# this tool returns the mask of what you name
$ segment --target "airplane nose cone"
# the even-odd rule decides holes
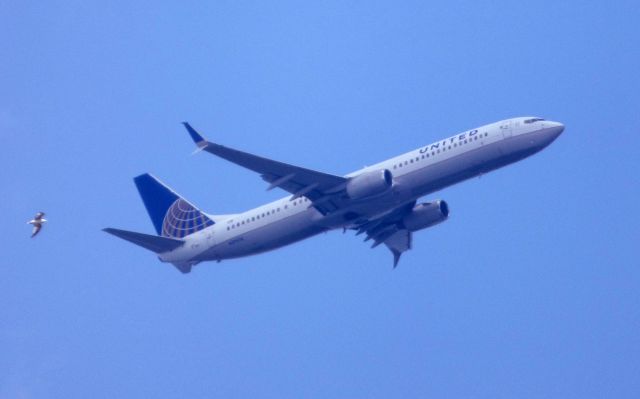
[[[556,138],[564,131],[565,127],[562,123],[558,122],[551,122],[550,125],[551,125],[549,128]]]
[[[563,132],[565,127],[562,123],[550,121],[547,121],[543,130],[544,141],[545,141],[547,145],[554,141]]]

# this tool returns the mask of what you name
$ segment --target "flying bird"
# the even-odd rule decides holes
[[[27,224],[31,224],[33,225],[32,238],[38,234],[41,229],[43,224],[48,221],[44,218],[45,213],[43,212],[38,212],[34,217],[33,219],[27,222]]]

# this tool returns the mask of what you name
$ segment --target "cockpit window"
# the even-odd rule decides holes
[[[544,118],[530,118],[532,119],[528,119],[523,122],[526,124],[528,124],[533,123],[539,121],[544,121]]]

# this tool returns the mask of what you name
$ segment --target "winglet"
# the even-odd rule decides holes
[[[395,269],[397,266],[399,261],[402,254],[403,253],[399,251],[394,249],[390,251],[393,253],[394,259],[393,269]]]
[[[208,144],[207,140],[194,129],[193,128],[188,122],[182,122],[194,142],[200,150],[205,148]]]

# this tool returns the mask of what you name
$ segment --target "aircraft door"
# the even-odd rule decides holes
[[[501,122],[500,127],[502,133],[504,138],[510,138],[512,135],[512,121],[508,120],[509,121],[505,121]]]

